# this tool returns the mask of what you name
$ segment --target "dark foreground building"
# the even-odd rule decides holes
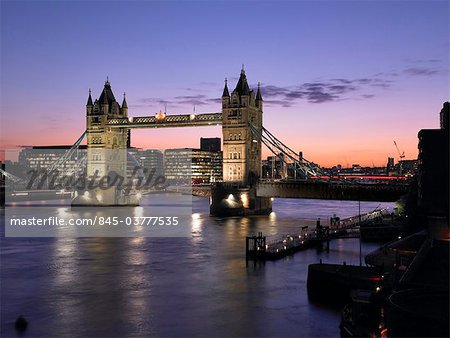
[[[411,262],[388,298],[387,307],[388,335],[395,337],[449,337],[449,331],[449,177],[449,102],[445,102],[440,113],[440,129],[424,129],[419,132],[419,165],[417,198],[418,218],[427,229],[423,233],[424,240]],[[401,260],[397,260],[397,266],[401,266]]]
[[[437,237],[444,237],[448,236],[449,198],[449,110],[450,102],[445,102],[440,113],[440,129],[424,129],[420,131],[418,135],[419,141],[419,164],[418,187],[418,210],[425,223],[435,231],[443,232]],[[439,225],[440,230],[435,227]]]
[[[362,286],[352,287],[351,300],[342,311],[341,332],[342,336],[415,337],[449,337],[449,251],[450,247],[449,224],[449,125],[448,121],[450,104],[446,101],[440,114],[441,124],[439,129],[421,130],[418,135],[419,141],[419,161],[417,179],[417,190],[413,183],[406,203],[410,206],[405,209],[407,219],[405,233],[406,237],[399,236],[399,240],[382,246],[365,257],[366,265],[378,269],[378,283],[375,288]],[[335,284],[340,281],[335,274],[324,285]],[[352,282],[358,281],[352,274],[351,277]],[[318,269],[324,270],[321,264]],[[416,229],[412,234],[410,229]]]

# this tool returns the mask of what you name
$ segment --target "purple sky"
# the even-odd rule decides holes
[[[220,104],[216,103],[222,92],[224,78],[228,76],[230,89],[234,88],[242,63],[252,86],[261,80],[264,100],[264,126],[297,151],[303,151],[306,158],[324,165],[346,164],[384,165],[388,156],[398,157],[393,142],[394,138],[409,159],[417,157],[417,132],[422,128],[435,128],[439,125],[438,114],[443,102],[449,100],[449,1],[364,1],[208,2],[176,2],[138,1],[134,2],[40,1],[1,1],[1,146],[6,149],[24,145],[72,144],[85,129],[85,107],[88,89],[92,88],[94,98],[98,97],[107,75],[119,102],[126,90],[130,116],[153,115],[167,104],[168,113],[191,113],[195,103],[197,112],[220,111]],[[133,131],[133,145],[146,148],[198,147],[200,136],[221,136],[220,127]]]

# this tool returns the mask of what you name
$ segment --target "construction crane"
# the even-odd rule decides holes
[[[402,175],[402,161],[405,157],[405,152],[400,152],[400,151],[397,144],[395,140],[393,141],[398,153],[399,157],[399,174]]]

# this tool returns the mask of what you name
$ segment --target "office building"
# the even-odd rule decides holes
[[[200,149],[206,151],[216,152],[220,152],[221,150],[221,139],[219,138],[201,138],[200,141]]]

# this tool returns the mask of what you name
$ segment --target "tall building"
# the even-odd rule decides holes
[[[141,166],[149,173],[153,170],[155,170],[155,177],[164,175],[164,163],[163,154],[160,150],[150,149],[142,150],[138,151],[137,155],[139,159]]]
[[[388,157],[386,169],[386,174],[388,174],[388,175],[394,171],[395,161],[393,157]]]
[[[418,170],[418,160],[412,159],[414,160],[403,160],[399,161],[395,166],[396,172],[403,175],[407,175],[410,176],[415,175]]]
[[[221,139],[219,138],[200,138],[200,149],[206,151],[217,152],[221,151]]]
[[[226,182],[234,182],[246,185],[252,185],[261,174],[261,143],[260,138],[254,136],[248,127],[249,123],[253,125],[259,130],[262,130],[262,114],[263,102],[259,83],[256,95],[249,87],[245,73],[244,68],[242,68],[239,80],[230,97],[226,79],[222,97],[222,106],[223,120],[222,124],[223,136],[223,180]]]
[[[222,177],[222,152],[217,152],[205,151],[200,149],[186,148],[182,148],[180,149],[169,149],[164,152],[164,159],[165,177],[170,182],[183,182],[186,184],[192,182],[192,184],[208,184],[214,182],[220,181]]]
[[[186,181],[186,182],[191,180],[191,172],[192,150],[191,148],[182,148],[180,149],[168,149],[164,151],[164,170],[166,179],[168,182],[179,181]]]
[[[192,180],[193,184],[207,184],[218,181],[222,178],[220,176],[221,172],[220,168],[222,165],[222,160],[220,152],[216,152],[206,151],[199,149],[192,149]]]
[[[419,154],[418,159],[419,163],[418,174],[418,205],[422,213],[429,216],[440,216],[447,217],[447,227],[448,225],[449,201],[449,129],[448,122],[449,108],[450,104],[446,101],[440,113],[440,129],[421,129],[418,135],[419,141]]]
[[[275,156],[268,156],[266,160],[262,161],[262,178],[279,179],[284,179],[288,177],[288,167],[285,162],[284,158],[284,154],[280,153],[279,155]],[[293,170],[292,173],[293,175]]]

